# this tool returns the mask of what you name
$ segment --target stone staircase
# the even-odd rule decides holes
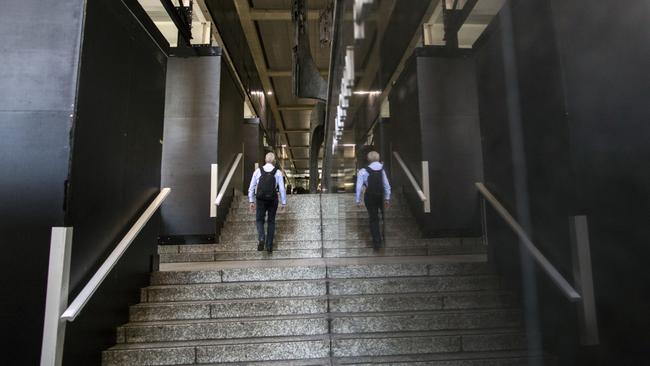
[[[515,294],[502,288],[500,279],[488,267],[482,246],[476,239],[423,240],[403,206],[397,204],[386,214],[386,248],[378,252],[372,252],[364,211],[353,206],[351,195],[306,195],[290,197],[288,212],[278,215],[278,240],[273,254],[256,251],[252,214],[247,213],[244,198],[234,203],[219,244],[172,246],[160,247],[161,270],[151,275],[151,285],[141,291],[141,303],[130,308],[130,322],[117,329],[117,345],[103,353],[103,365],[434,365],[448,366],[527,365],[530,358],[526,351],[526,338],[519,302]]]

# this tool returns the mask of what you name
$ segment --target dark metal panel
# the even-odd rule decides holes
[[[163,219],[163,235],[215,235],[215,219],[210,217],[210,184],[211,164],[218,164],[218,128],[220,105],[221,57],[215,57],[170,58],[168,63],[162,169],[162,186],[172,188],[173,193],[162,206],[161,210]],[[219,172],[228,168],[219,164]]]
[[[88,2],[84,34],[78,98],[78,112],[74,127],[68,206],[65,223],[74,227],[71,278],[71,298],[79,291],[160,188],[161,145],[165,90],[166,56],[122,2],[108,1]],[[101,351],[113,344],[115,327],[127,320],[127,307],[137,301],[139,288],[147,283],[152,257],[156,252],[159,219],[154,217],[100,288],[79,318],[67,326],[64,360],[65,364],[100,365]]]
[[[2,64],[0,68],[0,215],[0,242],[2,253],[0,257],[0,287],[5,292],[0,298],[0,321],[8,331],[0,335],[3,353],[3,363],[15,365],[38,365],[40,354],[51,226],[63,226],[64,212],[64,184],[67,178],[70,149],[70,132],[74,103],[84,2],[79,0],[44,1],[19,1],[3,1],[0,7],[0,48]]]

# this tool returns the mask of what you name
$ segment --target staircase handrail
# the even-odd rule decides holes
[[[400,155],[397,151],[392,151],[393,155],[404,172],[409,180],[421,201],[424,203],[424,212],[429,214],[430,210],[430,198],[428,172],[428,161],[422,161],[422,188],[418,183],[412,173],[403,160]]]
[[[215,205],[218,206],[220,205],[223,198],[235,172],[242,158],[243,153],[238,153],[235,159],[232,164],[230,169],[220,189],[215,201]]]
[[[155,212],[166,198],[172,189],[169,188],[163,188],[122,239],[73,301],[63,313],[60,319],[73,322],[109,273],[129,247],[133,241],[148,222]]]
[[[574,288],[551,263],[539,250],[530,239],[523,228],[508,211],[488,189],[482,182],[476,182],[475,185],[480,193],[492,206],[514,232],[522,243],[524,247],[532,257],[540,266],[544,272],[572,303],[581,300],[581,296]]]

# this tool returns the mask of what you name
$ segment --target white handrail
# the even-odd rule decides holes
[[[215,201],[215,205],[219,206],[224,196],[232,178],[242,158],[243,154],[244,153],[238,153],[225,180],[224,181]]]
[[[507,210],[484,185],[483,183],[477,182],[475,185],[484,198],[489,202],[515,233],[523,244],[526,249],[551,279],[560,289],[570,301],[575,302],[580,300],[581,296],[548,260],[537,248],[529,238],[524,230]]]
[[[61,316],[61,319],[68,321],[74,321],[94,293],[136,237],[168,195],[172,189],[164,187],[161,191],[135,223],[88,282],[70,305]]]
[[[398,152],[393,151],[393,154],[410,181],[423,204],[423,208],[425,213],[431,213],[431,204],[429,184],[429,168],[428,161],[421,161],[422,175],[422,187],[419,186],[411,172],[406,165],[402,159]]]
[[[427,198],[424,192],[420,187],[415,178],[410,171],[404,162],[399,154],[399,153],[394,151],[393,154],[397,160],[402,169],[405,173],[416,191],[421,201],[426,202]]]

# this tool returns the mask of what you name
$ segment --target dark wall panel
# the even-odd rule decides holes
[[[417,180],[421,180],[421,169],[422,151],[421,140],[416,137],[421,135],[420,115],[418,101],[417,67],[415,58],[411,58],[408,62],[390,93],[389,98],[391,118],[388,127],[390,137],[388,141],[391,150],[399,153]],[[411,207],[415,213],[421,210],[422,204],[402,169],[392,156],[383,159],[392,159],[390,175],[393,187],[396,192],[403,192]],[[421,215],[415,215],[422,227],[424,223]]]
[[[244,106],[244,101],[243,97],[239,92],[236,82],[233,76],[227,68],[224,61],[222,61],[222,68],[220,88],[220,96],[218,130],[218,156],[219,172],[218,176],[219,188],[223,185],[230,168],[238,153],[244,153],[244,120],[243,116]],[[229,201],[233,194],[233,189],[240,193],[245,190],[243,180],[244,174],[243,159],[233,177],[229,185],[233,188],[228,190],[225,199]],[[229,207],[223,204],[218,215],[219,221],[225,218]]]
[[[0,287],[5,292],[0,299],[0,322],[5,330],[0,337],[3,363],[9,365],[37,365],[40,357],[51,226],[63,226],[64,216],[64,183],[67,179],[70,148],[69,138],[76,93],[76,80],[84,2],[77,0],[46,1],[3,1],[0,12],[0,36],[2,65],[0,69],[0,164],[1,173],[0,178],[0,251]],[[47,16],[43,16],[43,9],[47,9]]]
[[[647,270],[647,261],[650,256],[648,214],[650,210],[650,170],[647,162],[650,155],[650,110],[648,103],[650,76],[648,69],[650,57],[650,8],[647,1],[633,0],[618,4],[604,0],[591,1],[587,5],[551,0],[551,5],[566,89],[567,117],[570,129],[572,151],[576,174],[576,212],[586,214],[589,218],[596,293],[604,346],[600,356],[602,364],[642,364],[650,358],[648,329],[650,324],[647,308],[650,301],[650,274]]]
[[[210,196],[211,164],[218,163],[218,128],[220,108],[220,86],[222,74],[220,56],[208,56],[210,57],[170,58],[168,67],[163,152],[162,177],[162,186],[172,188],[173,193],[162,207],[163,227],[163,235],[215,235],[215,219],[210,217]],[[226,168],[219,164],[220,173]]]
[[[449,53],[444,48],[434,47],[427,47],[416,50],[422,149],[422,160],[429,161],[429,170],[431,201],[431,212],[427,217],[426,233],[432,235],[473,236],[480,234],[480,220],[475,182],[482,181],[482,163],[474,59],[469,53]]]
[[[650,12],[645,1],[633,1],[620,8],[607,1],[576,3],[551,0],[515,2],[511,7],[513,30],[514,48],[523,136],[526,185],[530,200],[531,235],[540,248],[558,268],[570,278],[570,257],[567,220],[570,215],[586,214],[589,220],[594,279],[601,334],[601,347],[579,348],[575,320],[575,311],[542,274],[538,275],[542,329],[547,350],[559,357],[560,365],[639,364],[648,359],[647,338],[648,319],[647,312],[649,278],[644,268],[650,253],[647,248],[650,175],[644,165],[644,156],[650,156],[648,145],[650,112],[645,101],[650,80],[646,70],[650,52],[648,22]],[[504,75],[502,14],[490,27],[478,50],[477,64],[486,183],[514,213],[517,206],[514,196],[512,164],[499,167],[499,160],[512,160]],[[505,254],[510,248],[497,249],[496,262],[507,276],[516,276],[517,257]],[[512,240],[501,234],[498,220],[491,222],[488,231],[491,241],[500,247]],[[556,337],[557,327],[562,327],[566,337]]]
[[[84,34],[78,98],[78,114],[74,125],[71,173],[66,224],[74,227],[71,279],[70,288],[74,297],[158,192],[160,184],[161,145],[165,91],[166,57],[124,5],[114,1],[93,1],[88,3]],[[100,365],[101,351],[115,343],[115,326],[126,321],[128,305],[135,303],[138,299],[139,288],[146,285],[152,257],[156,252],[159,219],[154,217],[101,287],[76,321],[68,325],[66,337],[64,364]]]

